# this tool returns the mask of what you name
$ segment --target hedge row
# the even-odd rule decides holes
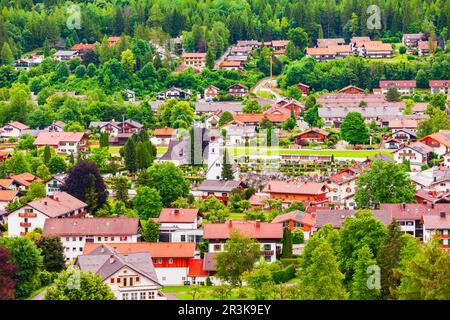
[[[290,265],[289,265],[285,268],[281,270],[272,272],[272,275],[274,282],[278,284],[287,282],[292,279],[295,278],[295,268],[293,264],[292,264]]]

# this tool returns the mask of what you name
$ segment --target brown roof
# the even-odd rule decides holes
[[[320,228],[327,224],[331,224],[334,228],[338,229],[341,228],[343,221],[348,217],[352,218],[355,214],[356,210],[325,210],[317,209],[316,212],[316,222],[315,227]],[[389,225],[392,221],[392,216],[390,212],[385,210],[372,210],[373,215],[385,225]]]
[[[182,56],[182,58],[206,58],[207,53],[183,53]]]
[[[279,215],[274,218],[271,223],[280,223],[292,220],[309,226],[314,226],[315,224],[315,218],[312,214],[303,212],[299,210],[296,210],[291,212]]]
[[[420,141],[426,140],[428,138],[435,140],[441,144],[445,145],[446,147],[450,147],[450,130],[440,130],[440,131],[427,136],[421,139]]]
[[[372,41],[368,42],[365,42],[363,43],[364,47],[368,52],[375,51],[392,51],[393,49],[391,44],[389,43],[380,43]]]
[[[59,145],[60,142],[80,142],[84,137],[85,139],[85,133],[83,132],[40,132],[34,142],[34,145]]]
[[[21,173],[23,174],[14,175],[12,174],[8,177],[11,179],[15,182],[24,186],[27,187],[33,182],[41,183],[44,181],[30,173]]]
[[[87,207],[87,204],[80,200],[65,192],[58,192],[51,196],[47,196],[37,200],[27,203],[26,205],[31,207],[40,212],[41,212],[51,218],[56,218],[63,215],[70,213],[75,210],[83,209]]]
[[[424,228],[427,229],[435,230],[450,229],[450,219],[449,212],[446,212],[445,216],[441,217],[440,215],[424,216],[423,218],[424,224]]]
[[[450,86],[450,80],[430,80],[429,83],[429,85],[431,88],[436,87],[444,87],[445,85]]]
[[[392,85],[397,88],[408,88],[412,87],[415,88],[416,86],[416,80],[380,80],[379,83],[380,88],[387,88]]]
[[[208,271],[216,271],[216,266],[215,253],[213,252],[207,252],[204,254],[203,265],[203,270]]]
[[[325,137],[329,135],[329,132],[320,128],[316,128],[314,127],[306,131],[296,134],[295,137],[300,136],[301,136],[310,132],[313,132],[318,133],[325,136]]]
[[[424,204],[412,203],[414,204],[380,204],[380,209],[387,211],[397,220],[421,220],[423,216],[435,215],[439,215],[439,212],[444,211],[450,214],[450,204],[434,204],[434,207]]]
[[[296,194],[317,195],[325,193],[329,190],[325,183],[320,183],[312,182],[300,183],[285,181],[280,181],[272,180],[264,188],[263,192],[270,193]]]
[[[224,60],[219,65],[221,68],[226,67],[233,67],[240,68],[242,65],[240,61],[236,61]]]
[[[7,189],[14,181],[13,179],[0,179],[0,187]]]
[[[398,120],[393,120],[389,121],[389,123],[388,127],[392,129],[393,128],[408,128],[413,129],[417,128],[418,124],[418,122],[417,120],[409,119],[402,119]]]
[[[94,44],[87,44],[79,43],[81,44],[76,44],[72,46],[71,50],[78,51],[83,51],[92,50],[94,48]]]
[[[176,134],[176,129],[165,127],[167,128],[159,128],[154,130],[154,136],[174,136],[172,135]]]
[[[154,219],[161,223],[194,223],[199,215],[199,209],[183,208],[163,208],[158,219]]]
[[[17,190],[0,190],[0,201],[5,202],[9,202],[13,200],[18,194],[19,191]]]
[[[231,230],[235,229],[239,231],[243,235],[250,237],[254,239],[279,239],[283,238],[283,227],[281,223],[271,223],[256,221],[229,220],[224,223],[215,223],[217,224],[208,223],[204,224],[204,232],[203,239],[228,239],[230,235]]]
[[[146,252],[150,253],[151,257],[156,258],[193,258],[195,253],[195,243],[191,242],[184,242],[180,243],[172,242],[138,242],[136,243],[108,243],[107,245],[114,249],[116,251],[120,253]],[[89,243],[85,243],[83,254],[87,254],[91,252],[102,244],[96,243]]]
[[[29,126],[26,125],[20,122],[16,121],[11,121],[13,122],[8,123],[8,125],[12,126],[20,130],[24,130],[29,129]]]

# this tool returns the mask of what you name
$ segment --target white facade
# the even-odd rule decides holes
[[[167,300],[164,296],[158,294],[158,290],[162,287],[157,283],[156,283],[149,278],[142,274],[137,272],[131,268],[125,266],[112,275],[103,280],[108,285],[118,300]]]
[[[160,267],[162,268],[155,267],[155,270],[159,281],[162,285],[173,286],[179,286],[184,284],[184,283],[187,279],[188,268],[186,267],[178,267],[180,268],[174,267]]]
[[[112,243],[134,243],[138,242],[138,236],[136,233],[135,235],[119,236],[105,236],[91,235],[87,236],[83,235],[77,236],[73,236],[69,235],[65,236],[59,236],[64,248],[64,253],[66,261],[70,261],[78,256],[83,254],[83,250],[86,243],[87,242],[101,243],[105,244]]]
[[[330,199],[331,203],[335,204],[339,208],[345,207],[351,210],[356,209],[356,204],[354,198],[356,191],[356,179],[352,179],[347,181],[340,184],[333,182],[326,184],[330,187],[330,191],[327,193],[327,197]]]
[[[7,138],[13,137],[17,139],[21,136],[21,130],[15,127],[8,124],[7,123],[4,127],[3,125],[1,136]]]
[[[61,187],[63,184],[59,179],[53,178],[45,182],[46,192],[47,195],[52,195],[56,193],[61,191]]]
[[[206,180],[221,180],[223,164],[223,150],[221,150],[221,146],[223,142],[222,138],[215,141],[211,141],[209,145],[208,156],[208,169],[206,175]],[[240,179],[239,175],[239,170],[234,170],[233,177],[236,181]],[[232,158],[230,153],[228,159]],[[233,162],[229,164],[233,166]]]
[[[281,249],[281,244],[277,244],[276,242],[260,242],[259,241],[260,245],[261,254],[267,262],[271,263],[276,261],[276,257],[277,247]],[[208,250],[208,252],[222,252],[224,251],[225,243],[209,243]]]
[[[72,154],[76,155],[78,152],[78,148],[86,145],[86,141],[83,140],[79,142],[67,142],[61,141],[58,145],[57,150],[56,148],[57,153],[64,153],[68,155]]]
[[[443,155],[443,160],[444,158],[443,162],[444,166],[447,166],[445,167],[450,168],[450,153],[447,153]]]
[[[414,150],[408,146],[404,146],[404,147],[395,151],[394,152],[394,160],[399,164],[404,162],[404,160],[409,160],[410,162],[411,170],[416,171],[422,170],[421,169],[422,164],[426,163],[426,156],[415,150]]]

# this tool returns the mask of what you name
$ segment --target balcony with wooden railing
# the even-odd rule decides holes
[[[274,254],[274,250],[261,250],[261,255],[266,256],[273,256]]]
[[[20,213],[17,215],[21,218],[33,218],[37,217],[37,214],[36,213],[28,212],[22,212],[24,213]]]
[[[20,227],[24,227],[27,228],[31,227],[31,223],[29,222],[20,222]]]

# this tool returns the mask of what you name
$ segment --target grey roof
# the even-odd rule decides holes
[[[218,110],[228,111],[232,113],[238,113],[243,111],[244,105],[240,102],[208,102],[200,101],[196,103],[195,108],[196,113],[205,113],[214,112]]]
[[[198,190],[203,191],[211,191],[226,192],[230,192],[234,189],[238,188],[241,184],[241,182],[239,181],[214,180],[213,180],[205,180],[198,186]]]
[[[324,107],[318,109],[319,117],[324,118],[343,118],[350,112],[356,112],[360,113],[363,118],[377,118],[378,116],[389,115],[398,115],[402,114],[402,109],[399,107],[386,107],[380,106],[382,107],[367,107],[363,108],[357,107]]]
[[[44,132],[48,132],[48,130],[34,129],[26,129],[21,131],[21,135],[28,134],[36,138],[39,134],[39,133]]]
[[[216,261],[214,257],[215,255],[215,253],[211,252],[207,252],[204,254],[203,269],[203,270],[208,271],[216,271]]]
[[[343,221],[348,217],[354,217],[356,210],[316,210],[316,222],[315,227],[320,228],[327,224],[331,224],[334,228],[338,229],[341,228]],[[383,210],[372,210],[373,215],[385,225],[388,226],[392,222],[392,218],[391,214],[387,211]]]
[[[425,187],[429,187],[435,184],[450,180],[450,170],[445,168],[441,168],[433,167],[433,168],[415,173],[411,174],[411,180],[415,183]]]
[[[151,259],[147,252],[120,254],[116,252],[110,247],[104,244],[100,245],[87,255],[78,256],[76,264],[80,269],[81,271],[88,272],[92,272],[101,276],[103,280],[104,280],[124,267],[132,269],[140,274],[145,276],[157,284],[160,285],[158,278]]]
[[[256,134],[256,126],[252,125],[238,126],[232,126],[230,125],[227,129],[227,135],[241,136],[245,137],[246,136],[250,136]]]
[[[110,124],[113,126],[118,127],[122,122],[123,121],[118,121],[113,120],[109,121],[91,121],[89,125],[89,128],[100,128],[106,125]],[[144,127],[142,124],[135,121],[131,119],[128,119],[124,121],[124,123],[128,123],[138,128],[142,128]]]

